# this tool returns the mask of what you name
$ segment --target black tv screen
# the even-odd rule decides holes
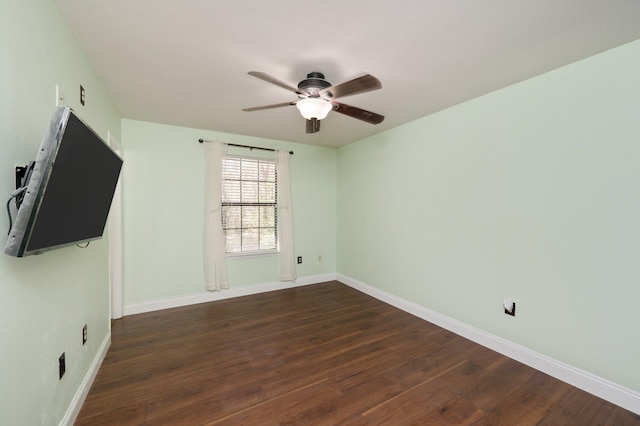
[[[68,107],[62,107],[55,110],[37,155],[32,173],[17,213],[15,222],[11,228],[5,250],[6,254],[19,257],[40,253],[48,250],[91,241],[102,237],[123,161],[105,142]]]

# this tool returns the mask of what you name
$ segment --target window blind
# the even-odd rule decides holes
[[[277,223],[277,176],[275,160],[229,156],[224,156],[222,162],[222,200],[221,205],[222,225],[226,238],[226,253],[245,253],[277,250],[278,246]]]

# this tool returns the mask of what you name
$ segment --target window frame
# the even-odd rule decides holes
[[[249,202],[245,203],[241,202],[223,202],[224,190],[221,190],[222,196],[220,200],[222,228],[225,239],[225,254],[227,258],[246,258],[268,256],[278,255],[280,253],[279,238],[278,211],[278,192],[277,167],[275,159],[262,157],[232,154],[223,154],[222,178],[221,183],[224,188],[225,181],[234,179],[225,179],[225,170],[224,159],[244,160],[255,162],[265,162],[273,164],[275,173],[274,177],[275,189],[275,197],[274,202]],[[244,228],[242,225],[240,228],[225,228],[224,217],[224,208],[227,206],[273,206],[274,212],[274,219],[275,247],[263,249],[253,250],[227,251],[228,244],[227,229],[239,229],[241,233],[243,229],[250,229],[251,227]],[[269,182],[260,180],[242,179],[242,177],[238,180],[240,183],[240,194],[242,194],[242,182]],[[259,234],[262,227],[257,226]],[[271,226],[263,228],[273,228]]]

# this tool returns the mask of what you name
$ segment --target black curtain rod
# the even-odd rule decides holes
[[[259,147],[244,145],[227,143],[225,145],[237,147],[246,148],[253,150],[255,149],[258,150],[262,150],[274,152],[277,151],[274,149]],[[204,143],[204,142],[203,138],[199,139],[199,143]],[[293,155],[294,153],[293,151],[289,151],[289,154]]]

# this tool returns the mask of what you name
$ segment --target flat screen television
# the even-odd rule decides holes
[[[123,161],[105,142],[68,107],[60,107],[54,112],[35,159],[26,169],[25,179],[13,194],[19,204],[15,220],[10,229],[5,251],[7,255],[21,257],[40,253],[50,250],[92,241],[102,237]]]

